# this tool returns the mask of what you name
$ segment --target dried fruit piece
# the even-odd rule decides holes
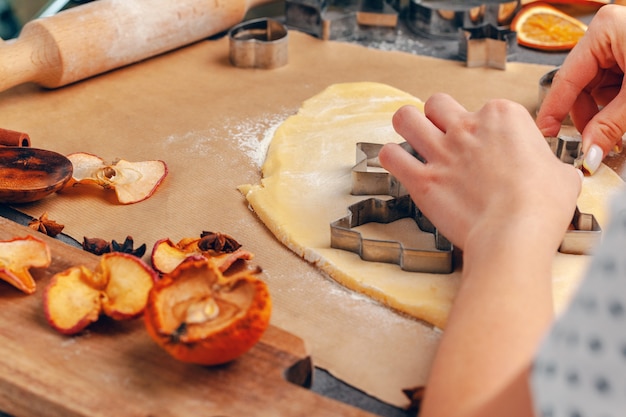
[[[587,26],[579,20],[545,3],[540,2],[536,2],[523,7],[514,18],[511,25],[511,29],[517,33],[517,40],[520,45],[535,49],[557,51],[567,51],[574,47],[587,30]]]
[[[81,331],[104,314],[116,320],[125,320],[135,318],[142,314],[146,306],[148,294],[157,278],[157,273],[137,257],[125,253],[115,252],[102,255],[98,267],[93,271],[83,266],[76,266],[54,275],[46,288],[43,299],[46,319],[51,326],[61,333],[71,335]]]
[[[137,162],[130,162],[122,159],[108,165],[100,157],[87,153],[80,152],[68,155],[68,159],[72,162],[73,168],[72,180],[66,186],[73,186],[77,184],[95,184],[107,189],[114,189],[120,204],[129,204],[138,202],[148,198],[154,193],[161,182],[167,175],[168,171],[166,163],[160,160],[156,160]]]
[[[178,243],[174,243],[168,238],[162,239],[156,242],[153,248],[151,256],[152,265],[154,269],[161,273],[170,273],[187,258],[195,256],[213,259],[222,272],[226,271],[233,263],[240,259],[247,260],[253,259],[253,254],[245,250],[241,249],[241,245],[231,236],[217,232],[202,232],[201,238],[183,238]]]
[[[101,313],[101,289],[86,284],[86,277],[94,273],[83,266],[76,266],[54,275],[44,294],[44,309],[46,318],[50,325],[61,333],[70,335],[80,332],[90,324],[98,320]]]
[[[28,236],[15,238],[11,240],[0,241],[0,278],[27,294],[33,294],[36,290],[36,283],[29,270],[31,268],[44,268],[49,266],[51,262],[51,254],[48,245],[43,241],[33,236]]]
[[[55,221],[48,218],[48,213],[44,212],[40,217],[29,222],[28,226],[33,229],[52,237],[55,237],[63,231],[64,225],[60,224]]]
[[[169,274],[164,275],[154,286],[150,292],[144,316],[147,330],[151,337],[172,356],[181,361],[205,365],[216,365],[231,361],[244,354],[256,344],[268,327],[271,313],[271,300],[267,285],[256,275],[261,271],[247,269],[228,276],[223,275],[218,266],[210,259],[190,257]]]
[[[104,239],[98,238],[90,238],[84,237],[83,240],[82,246],[85,251],[98,255],[102,255],[106,253],[110,253],[111,251],[110,243]]]

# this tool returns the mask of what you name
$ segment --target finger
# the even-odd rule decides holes
[[[605,156],[612,150],[615,145],[621,143],[622,137],[626,131],[626,115],[623,110],[626,105],[626,91],[622,91],[618,96],[594,116],[587,124],[582,132],[582,151],[586,153],[592,145],[596,145],[603,151],[602,155]]]
[[[425,116],[420,110],[412,106],[404,106],[397,111],[394,115],[392,121],[394,128],[411,146],[415,151],[427,160],[433,157],[436,152],[437,147],[437,143],[443,137],[443,133],[429,120]]]
[[[592,90],[590,91],[598,105],[604,106],[616,98],[620,91],[624,80],[624,75],[618,67],[616,70],[606,71],[603,73],[601,78],[595,84]]]
[[[445,132],[452,126],[456,125],[460,116],[467,113],[467,110],[459,103],[450,96],[443,93],[438,93],[431,96],[426,102],[424,106],[424,114],[430,121],[442,131]]]
[[[411,195],[420,195],[418,188],[425,182],[420,179],[423,177],[424,164],[405,150],[400,145],[393,143],[388,143],[383,146],[379,152],[379,159],[383,168],[384,168],[397,178],[399,182],[405,185]]]
[[[591,119],[599,112],[598,105],[595,99],[589,94],[584,92],[579,95],[571,109],[570,115],[575,126],[579,132],[582,132]]]
[[[579,79],[571,79],[568,70],[565,66],[559,69],[555,76],[551,87],[543,100],[536,117],[536,124],[544,136],[556,136],[558,133],[565,118],[569,115],[572,108],[578,99],[585,85],[588,81]]]
[[[544,98],[536,118],[536,123],[544,136],[556,136],[564,119],[568,116],[570,110],[585,87],[594,79],[597,74],[598,68],[598,63],[587,54],[585,48],[590,48],[586,44],[584,36],[572,50],[562,66],[556,73],[553,79],[550,89]]]

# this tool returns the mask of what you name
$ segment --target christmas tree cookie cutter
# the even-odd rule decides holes
[[[438,273],[444,274],[453,272],[455,265],[454,246],[434,226],[412,201],[407,191],[397,179],[382,167],[378,159],[378,154],[383,145],[374,143],[360,142],[356,144],[356,163],[352,169],[352,195],[377,195],[393,197],[389,199],[370,197],[349,206],[347,215],[330,224],[331,239],[330,247],[355,253],[366,261],[398,264],[402,270],[413,272]],[[601,238],[601,229],[593,214],[581,213],[577,206],[570,225],[559,248],[560,253],[582,255],[590,254]],[[412,218],[421,231],[433,235],[432,244],[409,247],[394,239],[377,239],[364,237],[358,228],[368,223],[388,224],[404,218]],[[565,143],[571,141],[571,133],[567,132],[550,143],[554,152],[559,159],[567,163],[573,163],[577,152],[565,151]],[[425,161],[404,141],[399,145],[415,157]]]
[[[402,270],[413,272],[439,273],[443,274],[452,272],[454,268],[453,245],[442,235],[438,231],[416,206],[408,194],[400,197],[391,199],[369,198],[358,202],[348,207],[349,214],[331,223],[331,248],[347,250],[357,254],[365,261],[391,263],[399,265]],[[421,231],[432,234],[431,242],[422,246],[408,247],[398,240],[375,239],[363,237],[361,233],[355,228],[371,222],[387,224],[405,218],[413,219]]]

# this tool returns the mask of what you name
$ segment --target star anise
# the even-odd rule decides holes
[[[211,232],[203,231],[201,234],[201,238],[198,244],[199,249],[203,251],[213,250],[217,252],[228,253],[234,252],[242,246],[232,237],[226,234],[215,232]]]
[[[61,233],[65,225],[60,224],[55,221],[48,218],[48,213],[44,212],[40,217],[29,222],[28,226],[33,229],[52,237],[54,237]]]
[[[112,252],[120,252],[130,254],[140,258],[146,253],[146,245],[145,243],[135,249],[133,239],[131,236],[127,236],[123,243],[121,244],[114,240],[110,242],[99,238],[90,238],[84,237],[83,245],[83,249],[94,254],[99,255]]]
[[[134,249],[134,241],[131,236],[127,236],[124,242],[121,244],[114,240],[112,240],[111,245],[111,252],[121,252],[130,254],[140,258],[145,254],[146,250],[146,245],[145,243],[141,245],[138,248]]]
[[[84,237],[82,245],[83,249],[88,252],[98,255],[100,255],[111,252],[111,248],[110,243],[103,239],[97,238],[90,238]]]

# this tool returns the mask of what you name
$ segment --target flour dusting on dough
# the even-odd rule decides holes
[[[228,138],[238,145],[239,150],[258,168],[261,168],[266,156],[268,148],[276,130],[285,120],[289,114],[268,114],[256,119],[243,120],[236,118],[228,119],[224,122],[228,132]]]
[[[267,152],[269,146],[276,130],[284,120],[283,116],[261,121],[254,125],[248,130],[240,129],[234,136],[241,151],[245,153],[248,158],[253,162],[256,167],[260,168],[264,162]],[[259,141],[259,132],[264,132],[263,136]]]

